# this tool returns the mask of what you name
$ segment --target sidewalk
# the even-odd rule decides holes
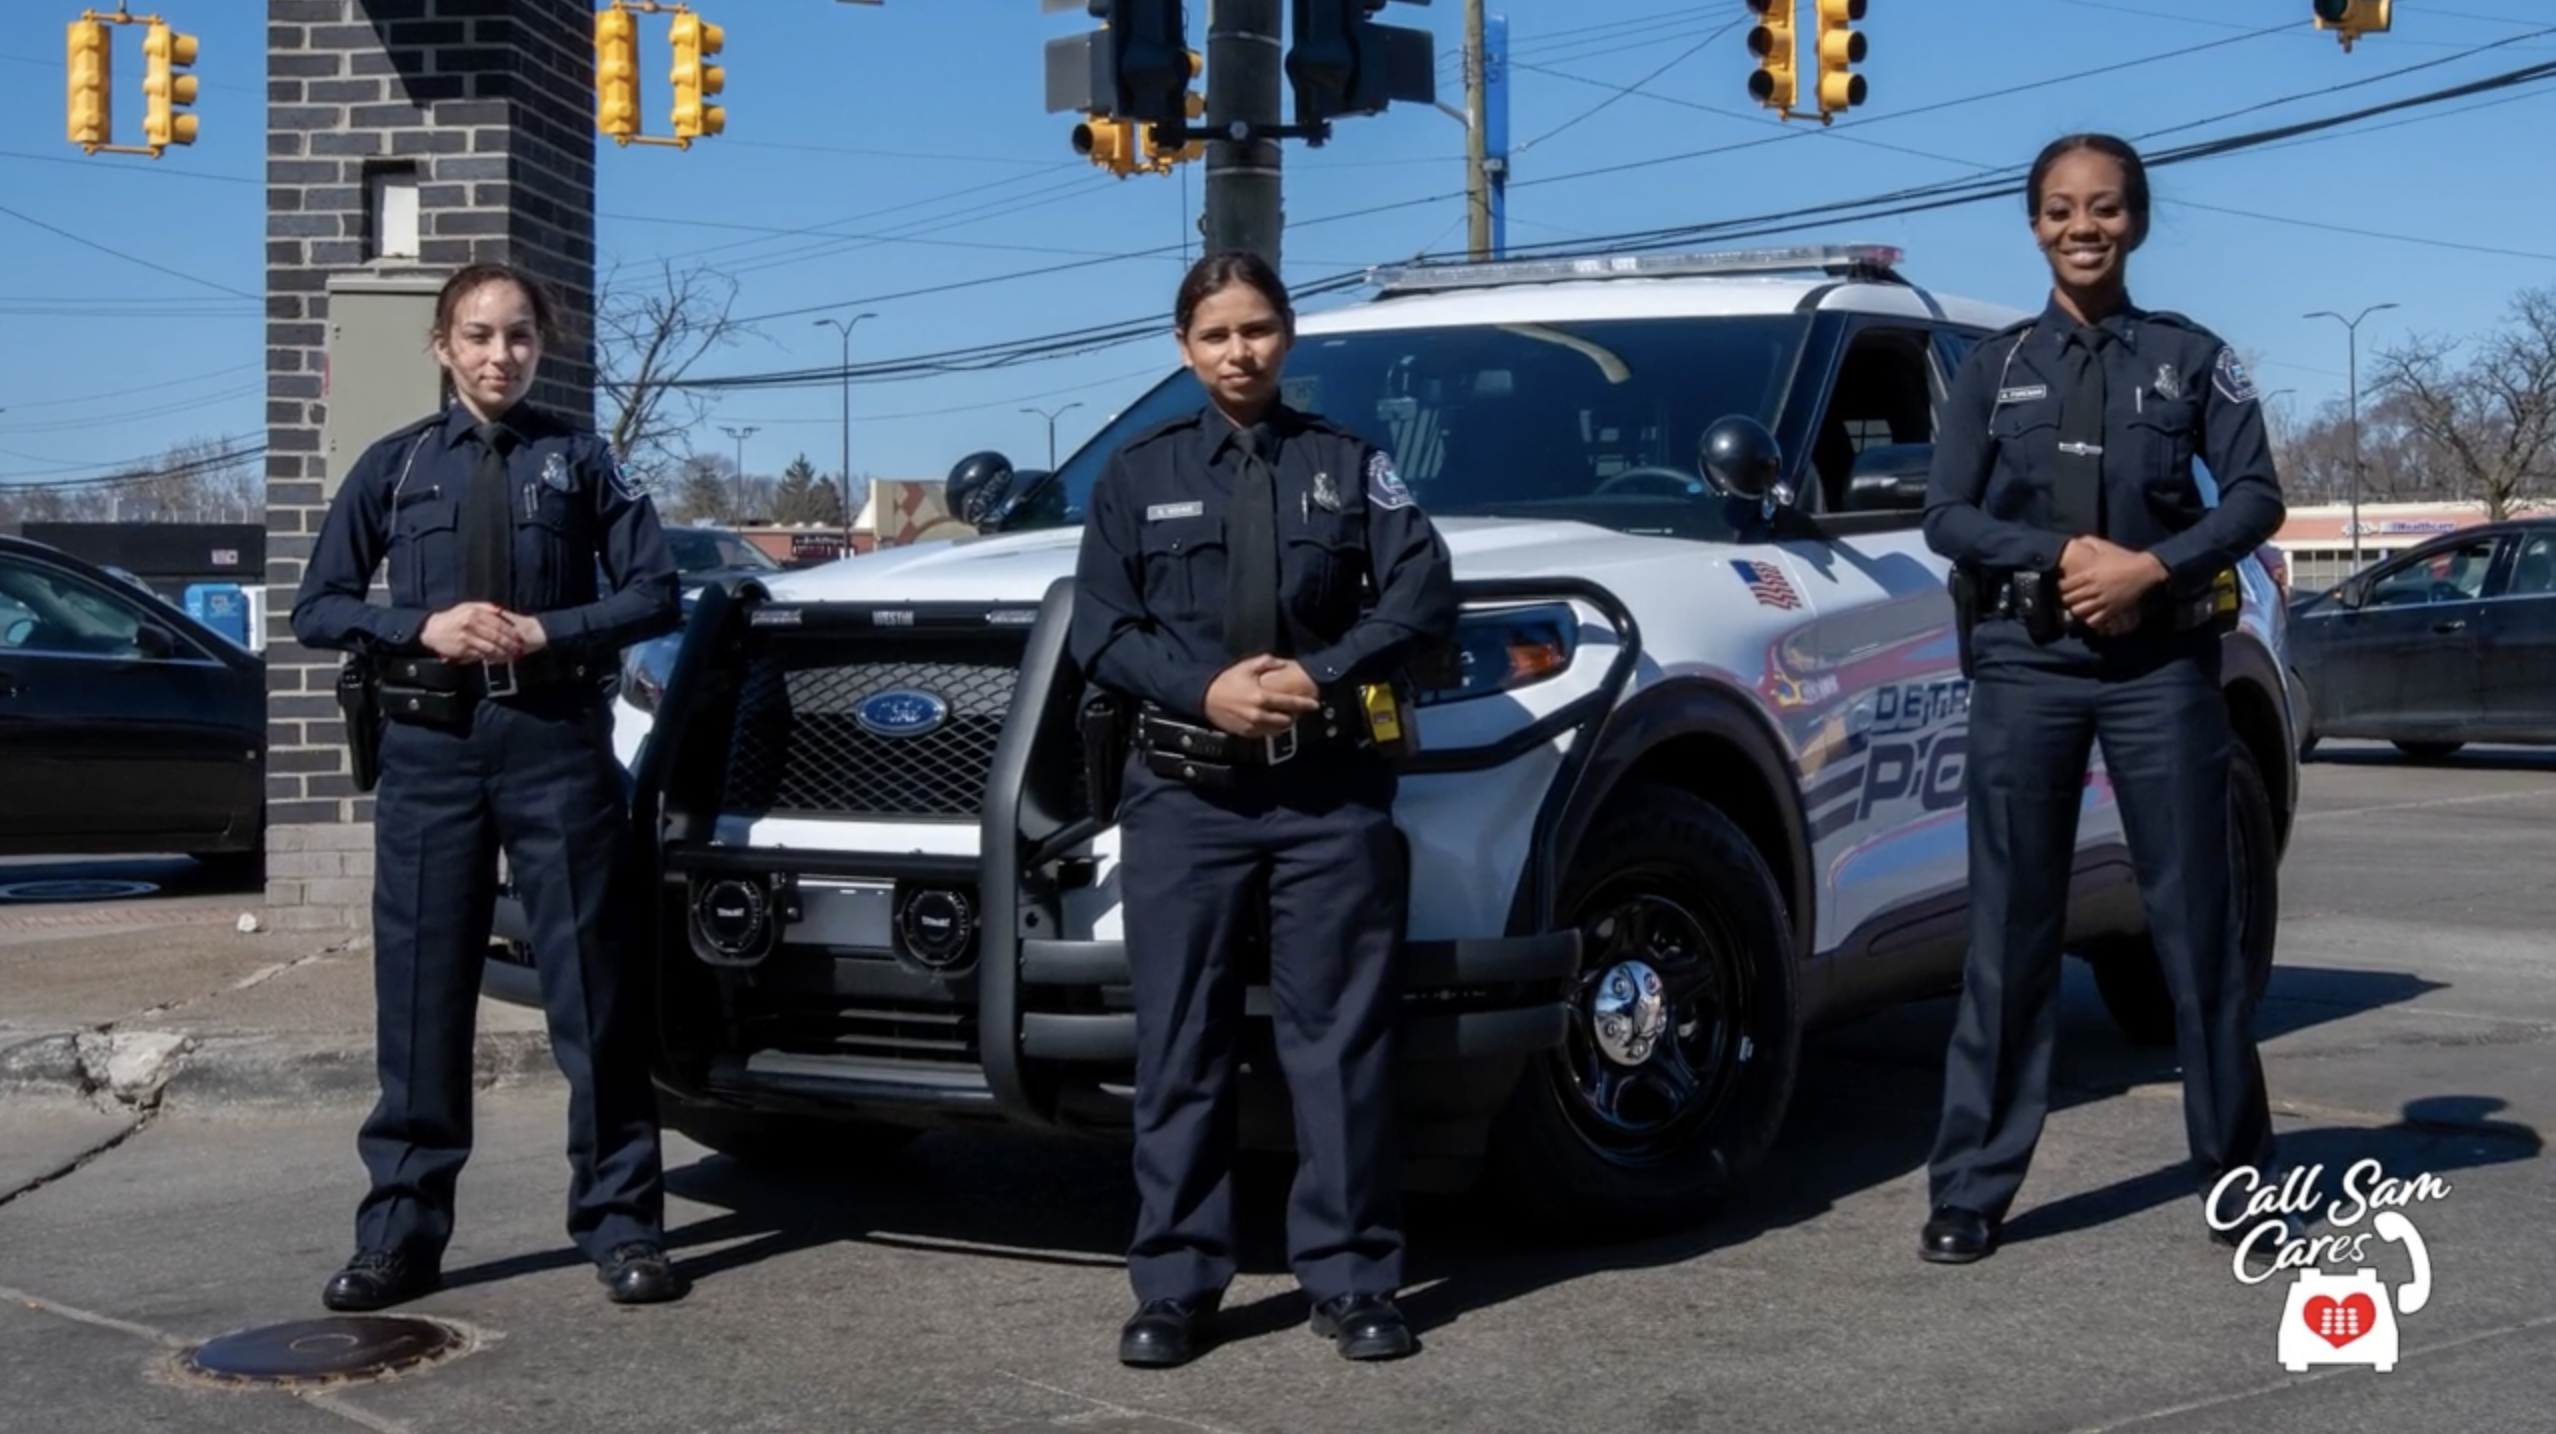
[[[80,1101],[110,1112],[136,1113],[169,1106],[366,1106],[374,1099],[372,981],[368,933],[242,932],[241,916],[255,913],[253,896],[140,903],[8,908],[0,932],[0,1105],[44,1099]],[[480,1086],[558,1079],[539,1012],[482,1000],[476,1062]]]

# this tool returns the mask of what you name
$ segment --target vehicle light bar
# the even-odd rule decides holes
[[[1905,255],[1900,247],[1876,244],[1837,244],[1671,254],[1625,254],[1463,263],[1381,266],[1369,271],[1369,283],[1387,293],[1595,279],[1816,272],[1861,277],[1890,277]]]

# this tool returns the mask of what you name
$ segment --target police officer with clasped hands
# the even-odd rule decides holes
[[[1267,263],[1248,253],[1214,253],[1191,269],[1176,297],[1175,335],[1210,400],[1201,411],[1137,437],[1114,456],[1089,500],[1069,645],[1090,680],[1142,706],[1125,768],[1119,881],[1138,1032],[1134,1168],[1141,1206],[1128,1264],[1139,1308],[1121,1329],[1119,1357],[1131,1366],[1177,1366],[1201,1352],[1236,1262],[1232,1206],[1236,1044],[1243,1018],[1238,952],[1265,922],[1277,1051],[1294,1107],[1300,1162],[1287,1222],[1291,1266],[1313,1306],[1311,1325],[1349,1359],[1396,1358],[1414,1346],[1397,1306],[1403,1251],[1390,1077],[1398,1012],[1396,960],[1406,918],[1407,856],[1390,814],[1397,781],[1387,749],[1401,720],[1386,692],[1405,659],[1451,634],[1455,611],[1447,551],[1382,452],[1346,430],[1279,402],[1280,371],[1294,331],[1288,295]]]
[[[371,1185],[356,1214],[356,1253],[322,1291],[332,1310],[382,1309],[435,1289],[453,1224],[455,1187],[470,1150],[475,1007],[491,928],[501,845],[529,920],[553,1050],[569,1084],[570,1232],[616,1303],[675,1299],[681,1284],[664,1251],[660,1138],[648,1066],[641,975],[626,965],[622,928],[639,897],[624,880],[626,800],[612,746],[605,688],[623,645],[671,630],[679,621],[675,569],[650,501],[627,486],[606,444],[525,402],[554,323],[551,303],[535,280],[505,265],[475,264],[454,274],[439,293],[430,339],[455,399],[446,410],[378,441],[349,470],[318,534],[291,618],[304,645],[349,651],[374,671],[387,724],[380,736],[373,911],[379,1097],[358,1138]],[[367,587],[387,559],[388,604],[367,603]]]
[[[1939,1264],[1975,1261],[1992,1251],[2045,1120],[2077,822],[2093,744],[2099,741],[2141,887],[2149,933],[2174,1004],[2189,1147],[2204,1192],[2222,1172],[2270,1160],[2273,1141],[2231,879],[2229,772],[2233,737],[2220,683],[2219,582],[2277,529],[2285,514],[2254,381],[2226,343],[2187,318],[2133,304],[2126,262],[2150,230],[2147,171],[2130,145],[2107,135],[2072,135],[2049,144],[2030,171],[2026,202],[2053,284],[2039,316],[1987,338],[1969,353],[1945,403],[1923,528],[1977,596],[1967,770],[1971,933],[1919,1253]],[[2217,501],[2207,503],[2193,467],[2197,457],[2216,479]]]

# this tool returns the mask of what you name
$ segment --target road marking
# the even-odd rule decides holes
[[[2301,813],[2293,819],[2296,823],[2367,814],[2550,797],[2556,794],[2544,789],[2537,789],[2456,797],[2448,797],[2347,808],[2323,809]]]

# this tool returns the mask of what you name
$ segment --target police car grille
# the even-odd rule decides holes
[[[996,748],[1018,679],[1017,665],[1000,661],[867,661],[827,666],[788,667],[777,654],[754,659],[741,691],[725,804],[730,811],[776,811],[861,816],[974,818],[979,815]],[[884,736],[862,727],[857,716],[862,701],[895,690],[937,695],[949,708],[948,720],[932,731],[910,736]]]

